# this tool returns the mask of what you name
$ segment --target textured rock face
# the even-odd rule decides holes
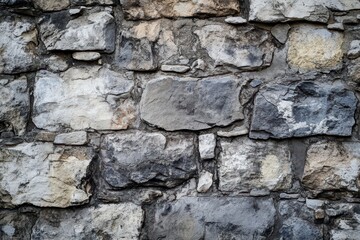
[[[40,25],[41,38],[48,50],[73,50],[78,51],[95,50],[99,50],[107,52],[112,52],[114,49],[115,34],[114,19],[110,11],[106,10],[102,11],[95,11],[96,9],[91,12],[87,12],[83,15],[77,18],[71,20],[67,12],[60,12],[47,15]]]
[[[34,4],[38,7],[45,11],[58,11],[66,8],[70,5],[70,1],[68,0],[46,1],[48,0],[33,0]]]
[[[232,14],[240,12],[239,5],[238,1],[234,0],[227,0],[223,1],[219,0],[203,0],[199,1],[185,0],[186,1],[178,0],[164,0],[166,1],[158,0],[144,0],[140,1],[124,0],[120,0],[122,6],[124,10],[126,18],[129,20],[150,19],[155,19],[163,17],[192,17],[206,15],[219,16],[223,16]]]
[[[65,207],[82,204],[88,201],[90,194],[85,188],[82,181],[85,180],[88,167],[93,157],[93,153],[91,149],[82,147],[73,148],[63,147],[55,147],[50,143],[44,143],[23,143],[14,147],[0,148],[0,170],[2,174],[2,180],[0,183],[0,203],[1,207],[12,207],[26,203],[42,207]]]
[[[219,157],[219,189],[222,191],[237,191],[248,192],[252,189],[260,189],[265,188],[271,190],[283,190],[291,187],[291,180],[292,174],[289,149],[286,143],[253,141],[246,138],[237,138],[234,140],[221,140],[220,143],[222,151]]]
[[[38,64],[37,49],[38,42],[37,39],[37,31],[35,25],[30,21],[25,18],[17,18],[10,16],[0,16],[0,32],[2,33],[0,37],[0,73],[11,74],[15,73],[19,73],[28,71],[32,71],[36,69]]]
[[[148,82],[142,97],[140,106],[141,118],[149,123],[170,131],[185,129],[194,130],[208,129],[214,126],[225,126],[237,120],[243,119],[242,107],[239,101],[240,86],[239,82],[236,78],[229,76],[218,78],[219,77],[200,79],[184,79],[169,77],[165,77],[153,80]]]
[[[32,227],[35,223],[36,219],[36,215],[31,213],[24,213],[20,214],[15,212],[9,211],[1,211],[0,214],[0,235],[1,239],[7,240],[8,239],[28,239],[31,235],[31,229]]]
[[[274,224],[275,208],[271,199],[241,198],[216,198],[206,197],[200,198],[184,197],[172,203],[161,204],[155,207],[154,215],[148,217],[155,221],[148,234],[150,239],[159,239],[160,237],[164,239],[245,239],[260,239],[268,237]],[[167,229],[172,229],[170,233]],[[242,217],[238,217],[240,213]]]
[[[131,99],[122,97],[130,92],[134,85],[133,81],[128,79],[126,75],[111,71],[105,68],[87,66],[89,67],[82,67],[72,68],[63,73],[59,74],[52,73],[48,71],[43,71],[37,72],[34,95],[34,112],[33,121],[37,127],[53,131],[66,127],[78,130],[87,128],[91,128],[103,130],[110,129],[125,129],[135,120],[136,110]],[[90,110],[87,106],[91,106]]]
[[[353,93],[343,88],[343,86],[336,84],[323,84],[311,82],[304,82],[296,83],[297,82],[286,85],[272,85],[265,88],[256,96],[254,113],[251,126],[250,137],[264,139],[270,138],[284,138],[309,136],[321,134],[343,136],[350,136],[355,122],[354,115],[357,103],[357,99]]]
[[[9,131],[14,130],[15,133],[21,135],[23,134],[26,128],[27,121],[30,110],[30,100],[29,93],[27,87],[27,79],[23,77],[24,78],[13,79],[2,79],[0,76],[0,133],[4,131]]]
[[[102,176],[109,186],[116,189],[140,185],[151,186],[160,186],[173,187],[195,175],[196,167],[194,152],[194,138],[190,136],[173,136],[166,137],[159,133],[148,133],[137,131],[135,132],[114,134],[108,135],[104,138],[101,149],[101,168]]]
[[[310,146],[307,152],[306,162],[302,182],[304,186],[315,192],[328,191],[337,191],[338,189],[350,191],[359,191],[360,167],[360,142],[344,142],[340,143],[332,142],[326,142],[324,143],[316,143]]]
[[[302,25],[294,28],[290,31],[289,41],[288,58],[287,60],[291,67],[298,68],[302,70],[327,70],[338,69],[342,67],[342,59],[343,55],[342,46],[344,39],[342,33],[325,29],[320,27],[309,25]]]
[[[67,239],[71,240],[86,239],[125,239],[134,240],[139,239],[141,226],[143,219],[143,211],[140,207],[132,203],[124,203],[120,204],[115,204],[101,205],[76,211],[70,210],[62,210],[60,213],[53,210],[44,211],[40,216],[33,228],[31,236],[31,239]]]

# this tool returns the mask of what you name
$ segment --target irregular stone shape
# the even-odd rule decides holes
[[[133,101],[129,99],[121,99],[121,96],[130,92],[134,86],[134,82],[124,75],[98,66],[88,66],[84,67],[77,67],[71,68],[63,73],[57,74],[46,71],[37,72],[34,93],[34,108],[33,121],[38,128],[45,129],[51,131],[58,131],[65,127],[69,127],[75,130],[80,130],[88,128],[92,128],[102,130],[107,130],[126,129],[135,119],[136,110]]]
[[[360,82],[360,58],[353,60],[349,62],[348,71],[348,76],[350,80],[354,82],[359,84]]]
[[[189,66],[179,65],[162,65],[161,67],[161,71],[168,72],[184,73],[190,70],[190,67]]]
[[[0,238],[3,240],[17,239],[21,239],[25,240],[30,238],[32,228],[35,223],[36,219],[36,214],[30,213],[23,213],[6,210],[2,210],[1,212],[0,210]]]
[[[350,59],[355,59],[359,57],[360,57],[360,40],[355,40],[350,43],[350,48],[347,54]]]
[[[267,31],[262,30],[249,27],[240,28],[221,24],[211,24],[203,27],[199,30],[193,31],[199,38],[202,47],[206,49],[209,55],[215,62],[215,66],[227,65],[243,69],[258,69],[262,67],[269,66],[271,63],[274,49],[272,44],[270,41],[270,37]]]
[[[327,142],[325,143],[315,143],[310,146],[307,152],[306,162],[302,182],[305,187],[314,191],[355,191],[355,192],[359,191],[360,165],[360,142]]]
[[[336,11],[346,11],[360,9],[360,2],[356,0],[342,1],[344,0],[319,0],[315,1],[303,0],[250,0],[250,6],[249,19],[250,21],[271,22],[287,21],[296,20],[305,20],[315,22],[327,23],[330,14],[328,8]]]
[[[93,61],[97,60],[101,58],[101,54],[97,52],[75,52],[77,53],[73,53],[72,56],[75,60],[84,61]]]
[[[279,42],[283,44],[287,41],[288,37],[288,33],[291,28],[289,24],[278,24],[271,28],[271,33]]]
[[[69,12],[62,12],[49,14],[45,16],[40,25],[41,38],[48,50],[59,50],[82,51],[99,51],[110,52],[114,51],[115,43],[115,23],[111,10],[105,10],[101,11],[96,9],[91,12],[87,12],[78,18],[72,19],[68,16]],[[60,21],[57,19],[63,19]]]
[[[276,213],[272,199],[241,197],[243,198],[229,197],[223,197],[219,198],[211,197],[183,197],[174,202],[156,205],[153,215],[147,216],[147,221],[149,221],[149,230],[148,235],[149,239],[166,239],[170,240],[181,239],[219,239],[223,240],[230,239],[267,239],[271,233],[273,228]]]
[[[169,18],[184,17],[209,16],[224,16],[234,14],[239,12],[239,5],[238,1],[234,0],[204,0],[200,1],[184,0],[146,0],[138,1],[134,2],[133,0],[120,0],[123,9],[125,13],[125,17],[129,20],[151,19],[155,19],[163,17]]]
[[[37,47],[38,43],[37,38],[37,32],[35,24],[34,24],[25,18],[16,18],[12,16],[1,16],[0,21],[0,30],[1,34],[0,39],[0,73],[10,74],[14,74],[29,71],[33,71],[37,69],[39,63],[37,55]]]
[[[45,11],[57,11],[65,9],[70,5],[70,1],[68,0],[59,0],[55,1],[41,0],[33,0],[34,4],[42,10]]]
[[[26,77],[22,77],[14,80],[10,79],[10,80],[0,78],[0,133],[4,131],[15,131],[16,135],[21,135],[25,133],[27,122],[28,117],[30,110],[30,99],[29,92],[27,86],[27,81]]]
[[[247,23],[247,20],[243,18],[238,16],[239,17],[229,17],[225,19],[225,22],[230,24],[239,25],[246,23]]]
[[[148,82],[142,96],[140,107],[141,117],[144,121],[170,131],[186,129],[191,130],[196,130],[207,129],[216,126],[226,126],[237,120],[243,119],[242,107],[239,102],[240,86],[239,82],[235,77],[229,76],[217,77],[198,79],[194,79],[167,77],[152,80]]]
[[[198,181],[197,187],[197,191],[201,193],[204,193],[208,191],[212,185],[213,183],[213,174],[209,172],[205,171],[202,171],[200,175],[200,177]]]
[[[328,24],[327,27],[328,29],[333,30],[338,30],[343,31],[344,29],[344,24],[342,23],[335,23],[331,24]]]
[[[84,131],[78,131],[76,132],[66,133],[60,134],[56,136],[54,142],[55,144],[74,145],[82,145],[86,144],[88,140],[87,137],[87,133]]]
[[[228,131],[218,131],[217,134],[220,137],[235,137],[245,135],[247,135],[249,132],[248,128],[244,125],[239,127],[234,127],[232,130]]]
[[[144,214],[140,206],[138,206],[132,203],[122,203],[120,204],[104,204],[94,207],[72,210],[46,210],[41,212],[40,217],[34,226],[31,235],[31,239],[66,239],[70,240],[87,239],[124,239],[135,240],[140,238],[140,230],[143,222]]]
[[[190,136],[172,136],[166,137],[159,133],[148,133],[138,131],[132,132],[106,135],[101,145],[101,172],[103,178],[109,186],[116,189],[142,185],[149,186],[158,186],[173,187],[183,182],[193,176],[196,171],[196,161],[194,145],[194,137]]]
[[[71,0],[72,4],[77,5],[83,6],[86,5],[84,6],[91,5],[115,5],[115,0]]]
[[[216,138],[214,134],[204,134],[199,136],[199,146],[200,158],[203,159],[210,159],[215,158],[215,152],[216,142]]]
[[[233,140],[225,139],[220,141],[222,150],[219,157],[219,167],[218,171],[219,177],[219,189],[222,191],[235,191],[248,192],[252,189],[255,188],[259,189],[264,188],[271,190],[282,190],[289,189],[291,185],[292,174],[290,158],[290,153],[287,144],[279,142],[268,141],[266,142],[251,140],[245,137],[240,138],[236,138]]]
[[[32,0],[0,0],[0,6],[4,6],[19,7],[29,7],[31,4]]]
[[[0,171],[2,174],[2,180],[0,183],[0,207],[12,207],[27,203],[42,207],[65,207],[83,204],[88,201],[90,194],[85,188],[84,180],[87,176],[87,171],[94,154],[90,148],[79,147],[73,148],[59,147],[55,147],[50,143],[45,143],[36,142],[32,143],[23,143],[13,147],[3,148],[0,149]]]
[[[280,85],[276,84],[268,86],[258,93],[255,100],[254,112],[250,132],[250,137],[258,139],[277,138],[279,139],[284,138],[310,136],[322,134],[329,135],[346,136],[350,136],[352,132],[352,128],[355,122],[354,115],[357,103],[357,99],[352,91],[347,90],[340,84],[335,83],[331,85],[311,82],[297,82],[286,85]]]
[[[343,34],[337,31],[330,31],[327,29],[322,27],[310,25],[299,25],[292,28],[290,34],[288,42],[289,46],[287,56],[287,60],[291,67],[303,70],[327,70],[340,69],[342,66],[342,61],[343,55],[342,46],[344,39]]]
[[[67,61],[63,58],[59,56],[55,55],[51,55],[50,57],[44,59],[44,62],[48,70],[52,71],[53,72],[61,72],[66,71],[69,67],[69,65]]]

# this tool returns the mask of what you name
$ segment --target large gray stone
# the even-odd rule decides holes
[[[259,139],[299,137],[310,136],[322,134],[327,135],[346,136],[350,136],[352,132],[352,128],[355,123],[354,116],[357,103],[357,99],[353,92],[346,89],[340,84],[335,83],[331,84],[327,84],[304,81],[291,83],[284,85],[275,84],[266,87],[257,94],[255,101],[254,112],[250,132],[250,137]]]
[[[244,137],[232,139],[222,139],[220,143],[222,150],[219,157],[219,168],[218,172],[219,178],[219,189],[226,192],[233,191],[249,192],[252,189],[285,190],[291,188],[292,174],[290,156],[290,152],[287,144],[270,141],[265,142],[261,141],[254,141]]]
[[[37,55],[37,47],[38,43],[37,38],[37,32],[35,24],[29,20],[25,18],[21,17],[16,18],[12,16],[0,16],[0,33],[1,31],[0,40],[0,73],[12,74],[35,70],[38,66],[39,63]]]
[[[6,210],[2,210],[0,213],[0,239],[5,240],[18,240],[16,239],[26,240],[30,239],[31,233],[32,228],[35,223],[37,218],[36,214],[32,213],[22,213],[14,211]]]
[[[119,204],[115,204],[99,205],[94,207],[72,210],[46,210],[42,211],[38,220],[32,229],[31,239],[36,240],[43,240],[47,239],[60,240],[66,239],[68,240],[91,239],[122,239],[135,240],[139,239],[140,233],[144,215],[141,207],[131,203],[123,203]]]
[[[166,137],[160,133],[148,133],[136,131],[124,133],[106,135],[101,144],[101,171],[102,177],[110,188],[118,189],[141,185],[150,186],[158,186],[173,187],[183,182],[188,179],[196,173],[196,158],[194,146],[194,136],[170,136]]]
[[[28,116],[30,111],[30,99],[29,92],[27,86],[27,81],[26,77],[22,77],[17,79],[2,79],[0,76],[0,133],[4,131],[15,131],[16,134],[21,135],[25,132],[27,123]]]
[[[237,240],[244,239],[266,239],[271,234],[275,220],[275,210],[272,199],[250,198],[238,198],[224,197],[220,198],[212,197],[183,197],[172,203],[167,203],[156,205],[153,215],[147,216],[148,223],[150,223],[148,235],[149,239],[164,239],[168,240],[185,239],[209,239],[213,240],[217,239],[224,240],[233,239]]]
[[[207,129],[216,126],[226,126],[237,120],[243,119],[242,107],[239,101],[240,88],[240,84],[238,79],[232,76],[224,76],[222,77],[216,77],[200,79],[195,79],[168,77],[164,77],[152,80],[148,82],[143,94],[140,105],[141,118],[145,121],[158,127],[171,131],[184,129],[195,130]]]
[[[44,70],[37,73],[34,92],[34,108],[33,121],[37,127],[51,131],[57,131],[63,128],[69,128],[77,130],[92,128],[102,130],[108,130],[125,129],[132,124],[136,117],[136,108],[133,101],[126,97],[135,85],[130,76],[97,66],[72,67],[64,73],[56,74]]]
[[[86,188],[86,183],[87,171],[94,154],[92,150],[88,148],[80,147],[69,148],[65,147],[55,147],[50,143],[33,142],[35,143],[23,143],[13,147],[3,148],[0,149],[0,170],[1,174],[0,189],[0,207],[12,207],[24,204],[31,204],[42,207],[67,207],[86,203],[91,195]]]
[[[111,10],[105,10],[93,9],[92,11],[86,12],[82,15],[72,20],[67,12],[59,12],[46,15],[40,24],[40,28],[41,38],[48,50],[60,50],[83,51],[91,51],[89,50],[110,52],[114,51],[115,43],[115,25]]]

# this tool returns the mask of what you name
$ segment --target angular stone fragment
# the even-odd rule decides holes
[[[229,17],[225,19],[225,22],[231,24],[238,25],[242,24],[247,23],[247,20],[239,16],[237,17]]]
[[[26,77],[22,77],[14,80],[2,79],[0,76],[0,133],[4,131],[14,131],[17,135],[21,135],[25,132],[27,123],[28,116],[30,111],[30,99],[29,92],[27,86],[27,81]]]
[[[188,179],[196,173],[196,161],[194,145],[194,137],[190,136],[172,136],[166,137],[159,133],[148,133],[137,131],[132,132],[106,135],[101,146],[101,171],[102,177],[110,187],[116,189],[142,185],[149,186],[158,186],[173,187]]]
[[[350,48],[347,54],[350,59],[354,59],[360,57],[360,40],[355,40],[350,43]]]
[[[301,70],[327,70],[340,69],[342,66],[342,61],[343,55],[342,46],[344,39],[344,37],[342,33],[335,31],[330,31],[327,29],[322,27],[310,25],[299,25],[292,28],[290,32],[288,43],[289,46],[287,56],[287,60],[291,67],[300,69]]]
[[[277,84],[268,86],[258,93],[255,99],[255,104],[250,133],[250,137],[258,139],[299,137],[310,136],[322,134],[327,135],[350,136],[352,132],[352,128],[355,123],[354,116],[357,104],[357,99],[352,91],[345,89],[342,85],[337,83],[331,84],[308,82],[294,82],[287,85],[279,85]]]
[[[200,1],[186,0],[144,0],[140,1],[126,0],[120,0],[123,10],[124,8],[125,16],[128,20],[155,19],[163,17],[171,18],[182,17],[191,17],[208,15],[209,16],[224,16],[234,14],[239,12],[239,4],[237,0],[204,0]]]
[[[357,192],[359,191],[360,167],[360,142],[325,142],[323,143],[316,143],[310,146],[307,152],[306,162],[302,180],[303,186],[312,191],[320,192],[325,191],[348,191]]]
[[[45,210],[41,212],[40,217],[37,221],[32,230],[31,239],[65,239],[69,240],[90,239],[122,239],[135,240],[140,238],[140,230],[142,225],[144,214],[140,206],[138,206],[132,203],[122,203],[120,204],[104,204],[94,207],[72,210]]]
[[[38,68],[39,61],[37,55],[37,47],[38,43],[37,38],[37,32],[35,24],[25,18],[16,18],[12,16],[0,16],[0,33],[1,31],[0,40],[0,73],[10,74],[14,74],[28,71],[32,71]]]
[[[2,180],[0,183],[0,207],[12,207],[24,204],[31,204],[42,207],[67,207],[82,204],[88,201],[90,194],[85,188],[84,183],[89,165],[93,157],[93,152],[90,148],[78,147],[71,148],[63,147],[55,147],[50,143],[45,143],[36,142],[32,143],[23,143],[13,147],[3,148],[0,149],[0,171],[2,174]]]
[[[60,134],[56,136],[54,142],[55,144],[74,145],[82,145],[86,144],[88,140],[87,137],[87,133],[84,131],[78,131],[76,132],[66,133]]]
[[[161,71],[168,72],[184,73],[190,70],[190,67],[189,66],[179,65],[162,65],[161,67]]]
[[[217,137],[213,134],[204,134],[199,136],[199,150],[201,159],[211,159],[215,157],[216,138]]]
[[[97,52],[75,52],[77,53],[73,53],[72,56],[75,59],[81,61],[94,61],[99,59],[100,57],[101,59],[101,54]]]
[[[48,50],[54,50],[87,51],[99,51],[110,52],[114,51],[115,43],[115,23],[111,10],[101,10],[95,9],[91,12],[87,12],[75,19],[70,19],[69,12],[61,12],[49,14],[45,16],[40,25],[41,38]]]
[[[77,67],[71,68],[64,73],[56,74],[46,71],[41,71],[37,73],[34,93],[34,110],[33,121],[37,127],[51,131],[58,131],[65,127],[77,130],[92,128],[101,130],[118,129],[126,129],[135,120],[136,109],[132,100],[128,99],[122,99],[122,96],[126,96],[132,89],[134,85],[133,81],[123,74],[111,71],[111,70],[97,66],[88,66],[84,67]]]
[[[252,189],[257,188],[257,189],[266,188],[270,190],[284,190],[291,187],[292,171],[291,169],[290,154],[287,144],[283,143],[270,141],[264,142],[251,140],[245,137],[230,140],[226,139],[220,141],[222,150],[219,159],[219,167],[218,171],[219,177],[219,189],[222,191],[233,191],[248,192]]]
[[[215,62],[216,66],[226,65],[236,67],[242,69],[256,69],[270,65],[272,60],[272,56],[274,49],[270,41],[270,36],[266,31],[249,27],[237,28],[232,26],[220,24],[209,24],[194,32],[199,38],[202,47],[206,49],[209,55]]]
[[[202,171],[198,181],[197,187],[197,191],[201,193],[204,193],[208,191],[212,185],[213,183],[213,174],[211,173],[206,171]]]
[[[288,36],[288,33],[291,28],[289,24],[278,24],[271,28],[271,33],[280,43],[284,44],[287,40]]]
[[[149,123],[170,131],[185,129],[194,130],[208,129],[214,126],[226,126],[237,120],[243,119],[242,107],[239,102],[240,86],[238,79],[231,76],[224,76],[222,77],[216,77],[200,79],[194,79],[167,77],[151,80],[147,84],[142,97],[140,105],[141,118],[145,121]]]
[[[151,239],[211,239],[267,239],[271,233],[274,225],[276,212],[273,203],[272,199],[256,198],[249,198],[245,197],[239,198],[224,197],[220,198],[212,197],[183,197],[175,202],[156,205],[153,215],[147,216],[147,221],[150,222],[148,236]]]
[[[58,0],[54,1],[42,0],[33,0],[34,4],[42,10],[45,11],[58,11],[64,9],[66,9],[70,4],[70,0]]]

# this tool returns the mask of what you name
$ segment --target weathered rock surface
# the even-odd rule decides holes
[[[140,185],[149,186],[158,186],[173,187],[188,179],[196,173],[196,161],[193,136],[170,136],[166,137],[160,133],[148,133],[136,131],[124,133],[106,135],[102,142],[101,149],[101,171],[102,177],[111,188],[117,189]]]
[[[355,122],[354,117],[357,103],[357,99],[352,91],[347,90],[340,84],[325,84],[310,82],[295,82],[287,85],[272,85],[268,86],[258,93],[256,97],[253,117],[250,132],[250,138],[260,138],[258,139],[277,138],[302,137],[322,134],[327,135],[346,136],[350,136],[352,132],[352,128]]]
[[[27,86],[27,81],[26,77],[23,77],[15,79],[6,79],[0,77],[0,133],[4,131],[14,131],[16,134],[21,135],[25,132],[27,123],[28,116],[30,111],[30,98]]]
[[[216,126],[226,126],[237,120],[243,119],[242,107],[239,102],[240,86],[238,79],[231,76],[218,77],[199,79],[195,79],[168,77],[164,77],[152,80],[148,82],[143,94],[140,105],[141,118],[145,121],[158,127],[171,131],[184,129],[195,130],[207,129]]]
[[[224,16],[233,14],[238,13],[240,9],[238,1],[234,0],[204,0],[200,1],[184,0],[144,0],[135,2],[131,0],[120,0],[122,6],[124,10],[126,18],[129,20],[152,19],[155,19],[163,17],[171,18],[182,17],[191,17],[207,15],[218,16]]]
[[[283,190],[291,188],[292,174],[289,149],[287,144],[278,142],[269,141],[265,142],[259,141],[254,141],[244,137],[240,138],[236,138],[232,141],[227,139],[219,141],[222,149],[219,158],[219,189],[222,191],[233,191],[248,192],[252,189],[258,188],[256,189]]]
[[[248,198],[240,198],[222,197],[224,198],[201,197],[197,198],[193,197],[184,197],[174,202],[156,205],[153,215],[148,216],[148,221],[151,222],[148,234],[150,239],[158,239],[160,238],[169,240],[182,239],[219,239],[223,240],[228,239],[266,239],[272,231],[275,219],[275,210],[272,199]]]
[[[115,45],[115,23],[111,10],[101,10],[93,9],[93,12],[87,12],[75,19],[70,19],[68,12],[61,12],[49,14],[45,16],[40,25],[41,38],[48,50],[59,50],[82,51],[99,51],[110,52],[114,51]]]
[[[21,213],[7,210],[4,210],[0,211],[0,238],[3,240],[17,239],[21,239],[25,240],[30,239],[31,233],[32,228],[35,223],[36,219],[36,215],[31,213]]]
[[[67,207],[82,204],[88,201],[90,194],[84,185],[87,174],[87,170],[93,157],[93,152],[91,149],[82,147],[71,148],[61,147],[55,147],[50,143],[45,143],[36,142],[32,143],[23,143],[13,147],[3,148],[0,149],[0,171],[2,174],[2,180],[0,183],[0,207],[12,207],[27,203],[42,207]]]
[[[355,59],[359,57],[360,57],[360,40],[355,40],[350,43],[350,48],[347,54],[350,59]]]
[[[31,0],[34,2],[35,6],[40,8],[41,10],[46,11],[57,11],[65,9],[70,5],[70,0],[58,0],[54,1],[42,0]]]
[[[317,192],[328,191],[351,191],[355,192],[359,191],[360,167],[360,142],[322,142],[316,143],[310,146],[307,152],[306,162],[302,182],[304,186],[310,190]]]
[[[291,29],[288,43],[289,47],[288,49],[287,60],[291,67],[306,71],[311,70],[327,70],[340,69],[342,66],[342,61],[343,55],[342,46],[344,39],[343,34],[337,31],[330,31],[327,29],[322,27],[310,25],[299,25]]]
[[[217,137],[213,134],[204,134],[199,136],[199,146],[200,158],[203,159],[211,159],[215,157],[216,138]]]
[[[207,192],[209,190],[213,183],[213,174],[207,171],[202,171],[198,180],[197,189],[198,192],[203,193]]]
[[[54,142],[55,144],[74,145],[82,145],[86,144],[88,140],[87,137],[87,133],[84,131],[78,131],[76,132],[75,132],[59,134],[55,137]]]
[[[101,59],[101,54],[97,52],[76,52],[72,54],[72,57],[77,60],[82,61],[94,61],[99,59],[100,57]]]
[[[38,43],[37,38],[37,32],[35,24],[26,18],[16,18],[12,16],[0,16],[0,32],[2,33],[0,37],[0,73],[10,74],[14,74],[28,71],[32,71],[38,68],[38,64],[37,47]]]
[[[83,6],[90,5],[114,5],[116,1],[114,0],[71,0],[72,4],[77,5]]]
[[[132,203],[122,203],[120,204],[115,204],[99,205],[95,207],[73,210],[63,210],[59,211],[53,210],[46,210],[40,213],[40,217],[37,221],[32,230],[31,239],[66,239],[70,240],[87,239],[125,239],[134,240],[139,239],[141,226],[143,221],[143,211],[140,207]]]
[[[92,128],[101,130],[114,129],[126,129],[134,121],[136,113],[136,109],[132,100],[127,98],[121,99],[127,96],[134,86],[134,82],[122,73],[114,72],[106,68],[102,68],[98,66],[73,67],[63,73],[57,74],[46,71],[41,71],[37,73],[34,94],[34,110],[33,121],[38,128],[46,129],[50,131],[57,131],[65,127],[77,130]]]

